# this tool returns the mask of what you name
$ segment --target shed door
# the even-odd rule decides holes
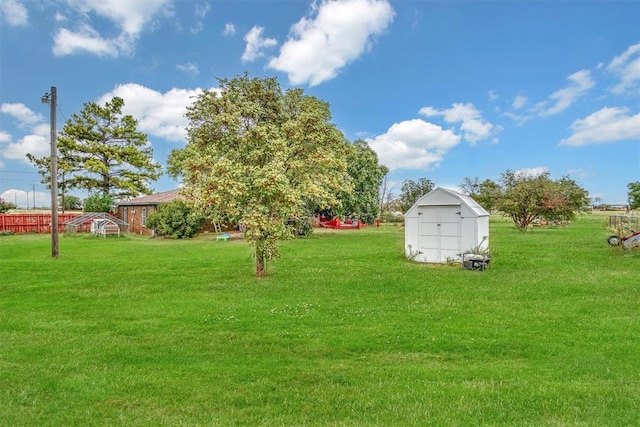
[[[419,207],[420,235],[420,250],[427,261],[436,262],[444,262],[448,259],[460,259],[460,229],[461,225],[460,216],[460,205],[457,206],[429,206]]]

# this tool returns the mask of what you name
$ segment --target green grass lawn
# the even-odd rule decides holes
[[[398,425],[474,426],[483,425],[546,426],[640,426],[640,254],[606,246],[606,218],[587,215],[565,227],[536,229],[523,234],[499,217],[491,219],[492,264],[485,272],[463,270],[459,265],[434,266],[407,261],[403,255],[404,228],[395,226],[349,231],[321,231],[308,238],[282,243],[283,257],[268,266],[268,277],[256,279],[250,248],[242,241],[218,242],[210,235],[187,241],[125,237],[60,236],[60,259],[51,260],[49,235],[0,236],[0,425],[59,426],[122,425],[166,426],[185,425]]]

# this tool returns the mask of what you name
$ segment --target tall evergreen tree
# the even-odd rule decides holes
[[[137,121],[130,115],[122,115],[123,98],[115,97],[110,101],[106,102],[104,107],[93,102],[85,103],[80,113],[74,113],[66,122],[57,139],[58,147],[58,179],[61,183],[61,190],[78,188],[86,190],[90,193],[99,193],[104,196],[123,197],[135,197],[141,194],[151,194],[152,190],[150,184],[160,176],[162,167],[152,157],[152,149],[148,142],[146,134],[137,131]],[[42,183],[50,184],[49,157],[37,158],[31,154],[27,154],[28,159],[37,166],[43,178]]]

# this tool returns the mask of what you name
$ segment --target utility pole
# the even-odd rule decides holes
[[[46,93],[41,99],[42,102],[50,105],[50,127],[51,161],[51,235],[52,257],[57,259],[59,254],[58,235],[58,214],[57,191],[57,140],[56,121],[57,99],[57,88],[52,85],[50,93]]]

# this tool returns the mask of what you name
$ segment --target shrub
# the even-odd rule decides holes
[[[15,209],[16,207],[17,206],[13,203],[7,201],[0,197],[0,213],[4,213],[12,209]]]
[[[313,219],[311,215],[306,215],[298,218],[289,222],[295,236],[310,236],[313,232]]]
[[[382,216],[382,221],[386,223],[403,223],[404,221],[404,216],[401,216],[389,214],[386,214]]]
[[[104,212],[109,213],[114,211],[114,206],[113,197],[109,195],[105,195],[93,194],[86,198],[84,202],[83,207],[85,212]]]
[[[193,212],[191,208],[183,201],[178,200],[159,206],[158,211],[152,213],[148,216],[146,224],[147,227],[155,230],[156,235],[178,239],[190,238],[199,232],[204,222],[204,217]]]

